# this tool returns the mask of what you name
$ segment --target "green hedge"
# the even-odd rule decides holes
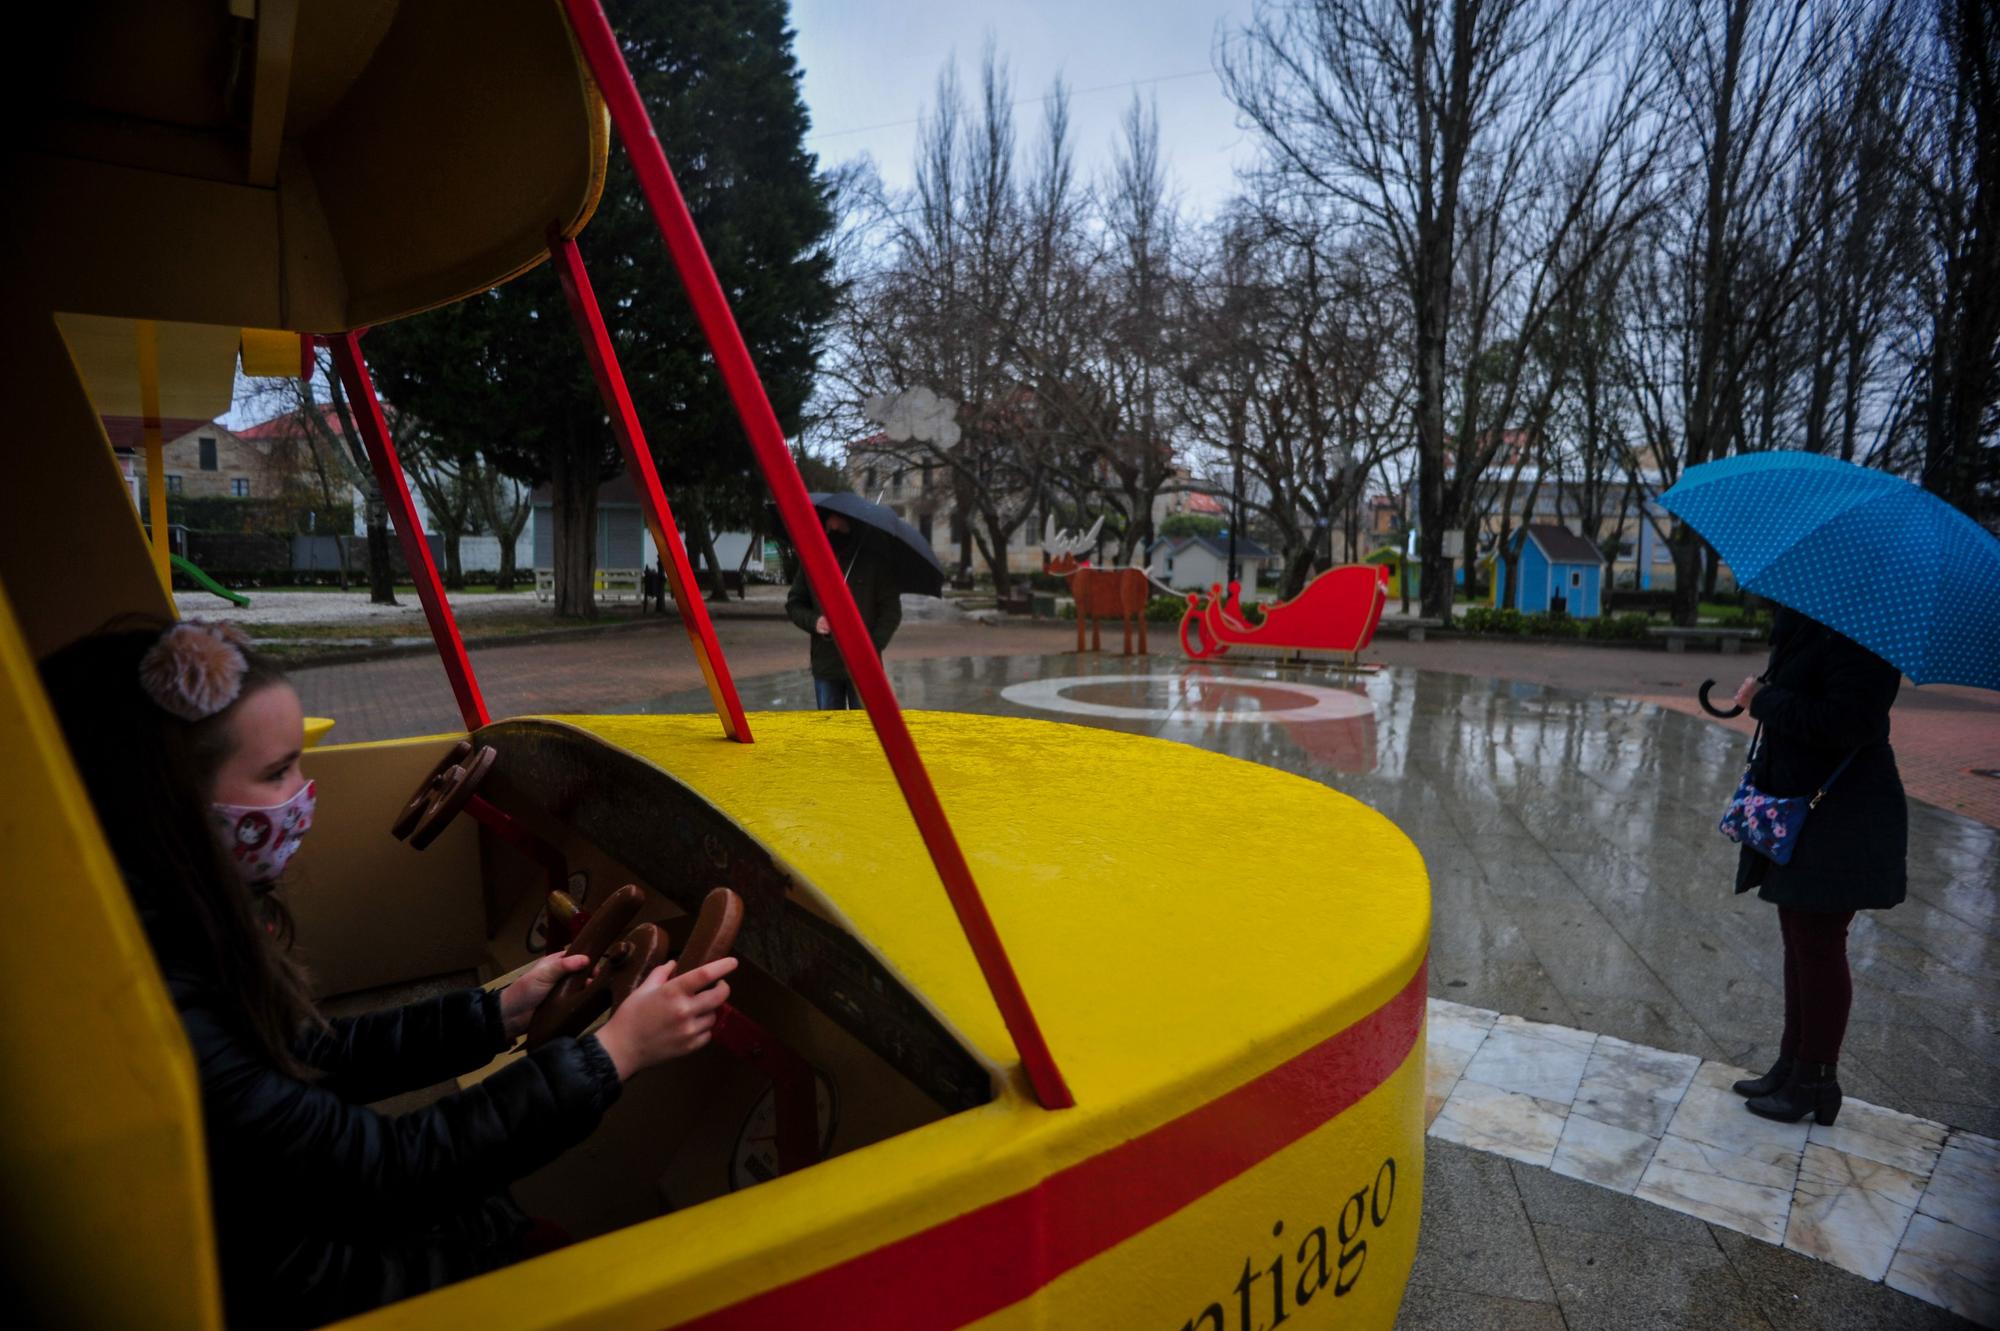
[[[321,532],[347,532],[353,528],[353,506],[344,504],[329,508],[286,500],[209,496],[169,495],[168,500],[168,523],[210,533],[238,535],[285,535],[305,528],[305,512],[314,512],[314,529]]]
[[[1607,641],[1639,641],[1646,640],[1650,617],[1644,614],[1629,614],[1583,619],[1569,617],[1555,618],[1545,614],[1525,614],[1517,610],[1473,607],[1459,613],[1456,624],[1466,632],[1505,636],[1520,636]]]

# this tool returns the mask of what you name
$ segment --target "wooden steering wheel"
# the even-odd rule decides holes
[[[447,765],[421,788],[392,827],[392,833],[406,837],[413,849],[422,850],[431,845],[472,798],[497,761],[497,751],[490,747],[480,747],[467,761]]]
[[[629,883],[608,897],[565,953],[588,955],[593,963],[585,970],[565,976],[553,987],[532,1016],[525,1045],[530,1051],[559,1036],[579,1036],[599,1015],[615,1010],[652,970],[667,960],[669,940],[665,931],[650,922],[629,926],[646,902],[643,890]],[[725,887],[709,892],[677,962],[681,974],[729,954],[744,915],[741,897]]]
[[[667,940],[664,931],[648,924],[626,932],[646,902],[643,889],[627,883],[604,900],[563,955],[587,955],[592,964],[582,971],[566,975],[554,985],[533,1014],[526,1037],[526,1048],[533,1050],[559,1036],[578,1036],[597,1016],[612,1006],[614,971],[619,982],[616,998],[620,1001],[652,967],[665,960]],[[652,949],[651,938],[634,939],[643,929],[657,936],[658,947],[642,971],[637,967],[648,959],[637,954]],[[621,948],[626,940],[637,944],[615,964],[607,964],[615,943]]]
[[[392,824],[391,833],[398,840],[406,840],[430,805],[436,791],[450,770],[472,755],[474,747],[470,740],[459,740],[422,781],[402,811]]]

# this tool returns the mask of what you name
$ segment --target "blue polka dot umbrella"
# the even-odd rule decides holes
[[[1769,452],[1737,456],[1691,468],[1659,501],[1706,538],[1733,571],[1739,585],[1816,619],[1875,652],[1919,684],[1952,683],[2000,690],[2000,541],[1948,504],[1899,476],[1811,453]]]

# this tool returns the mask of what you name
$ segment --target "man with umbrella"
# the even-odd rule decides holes
[[[812,494],[814,508],[821,516],[832,548],[877,654],[885,649],[901,622],[901,592],[936,595],[942,591],[943,569],[922,536],[889,509],[852,493]],[[787,600],[787,617],[811,635],[810,662],[818,708],[835,710],[861,707],[861,702],[802,566],[794,579]]]

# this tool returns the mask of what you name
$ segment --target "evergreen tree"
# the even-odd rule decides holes
[[[834,224],[831,190],[803,145],[808,123],[784,0],[609,0],[607,12],[782,427],[793,432],[808,396],[835,294],[827,243]],[[475,451],[523,483],[550,483],[555,497],[557,614],[590,615],[597,486],[620,471],[617,447],[553,270],[545,264],[484,296],[380,328],[364,342],[386,397],[456,446]],[[740,424],[621,147],[614,145],[601,204],[578,241],[670,501],[720,591],[711,537],[719,525],[752,525],[763,496]]]

